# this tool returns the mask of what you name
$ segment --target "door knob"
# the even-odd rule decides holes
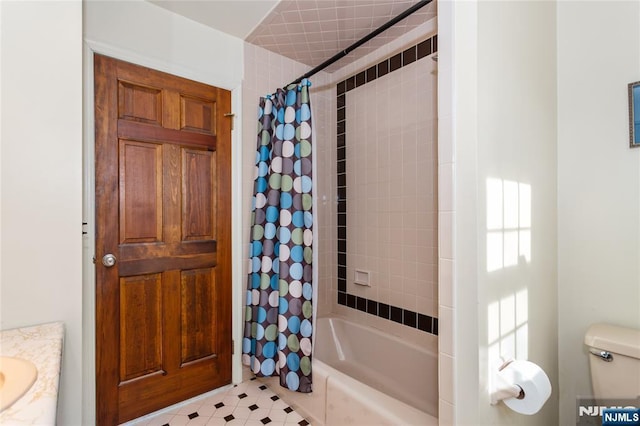
[[[116,257],[112,254],[109,253],[104,256],[103,255],[102,261],[103,265],[107,267],[113,267],[116,263]]]

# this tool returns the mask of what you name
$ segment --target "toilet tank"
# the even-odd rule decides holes
[[[594,324],[588,329],[584,340],[589,352],[592,388],[595,399],[634,399],[640,396],[640,330],[605,324]]]

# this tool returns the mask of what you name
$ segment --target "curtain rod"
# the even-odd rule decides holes
[[[288,84],[294,84],[298,83],[304,79],[308,78],[344,57],[354,50],[378,35],[431,2],[433,0],[422,0],[420,1],[367,35],[333,56],[314,68],[290,83]]]

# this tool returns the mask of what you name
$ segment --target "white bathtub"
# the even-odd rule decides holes
[[[319,318],[316,323],[316,336],[313,365],[313,392],[309,394],[294,393],[280,387],[274,378],[266,379],[273,389],[310,420],[312,426],[371,425],[404,425],[437,426],[438,384],[437,354],[424,349],[373,328],[360,325],[341,318]]]

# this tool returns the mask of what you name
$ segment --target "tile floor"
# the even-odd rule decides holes
[[[209,425],[282,426],[307,426],[311,424],[259,380],[251,379],[222,392],[203,398],[197,398],[170,411],[138,419],[124,425],[128,426],[183,426]]]

